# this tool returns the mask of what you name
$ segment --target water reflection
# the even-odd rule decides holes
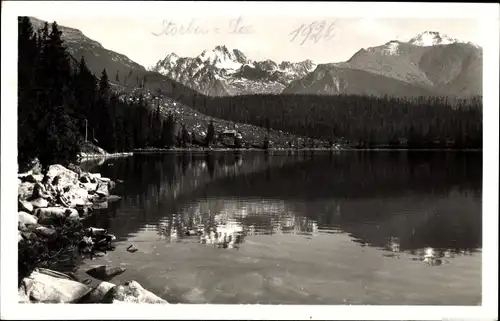
[[[318,234],[345,233],[362,246],[378,247],[386,257],[400,258],[401,253],[412,254],[415,260],[434,266],[445,264],[458,255],[469,255],[481,248],[482,233],[481,192],[481,175],[482,157],[481,153],[449,153],[445,152],[413,153],[383,152],[370,153],[358,152],[323,153],[239,153],[194,153],[142,156],[110,160],[98,168],[106,177],[123,180],[124,184],[118,184],[116,192],[125,198],[96,215],[88,224],[106,228],[122,240],[142,231],[155,230],[159,237],[173,243],[194,242],[224,248],[238,248],[248,236],[286,234],[304,238],[304,242]]]

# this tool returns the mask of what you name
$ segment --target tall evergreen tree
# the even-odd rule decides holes
[[[207,131],[206,137],[205,139],[207,147],[210,147],[211,143],[212,144],[215,137],[215,131],[213,123],[213,120],[211,120],[208,126]]]

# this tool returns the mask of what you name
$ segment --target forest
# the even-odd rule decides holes
[[[123,99],[111,86],[105,68],[97,78],[89,69],[83,57],[78,61],[68,54],[55,21],[49,31],[48,23],[40,30],[34,30],[28,17],[19,17],[18,24],[18,162],[21,167],[37,157],[44,167],[56,163],[64,164],[75,161],[83,143],[89,141],[109,152],[130,151],[136,148],[181,146],[186,144],[188,134],[185,128],[176,133],[176,119],[171,114],[164,118],[160,113],[160,106],[145,98],[144,91],[153,85],[150,79],[135,80],[142,83],[134,96]],[[184,86],[177,88],[162,88],[161,93],[212,117],[271,128],[309,137],[324,139],[363,148],[384,147],[429,148],[482,148],[482,97],[459,99],[444,97],[399,98],[346,95],[327,96],[311,95],[258,95],[210,97],[195,93]],[[210,142],[214,137],[213,126],[209,124],[205,141]]]
[[[81,147],[86,141],[92,142],[108,152],[125,151],[148,146],[171,146],[176,143],[175,120],[171,114],[165,119],[160,118],[159,105],[155,110],[151,110],[151,102],[146,100],[141,93],[129,101],[118,98],[117,94],[111,88],[105,68],[99,78],[95,77],[87,67],[83,56],[78,63],[66,52],[57,23],[53,24],[50,32],[47,24],[40,30],[35,31],[27,17],[20,17],[18,23],[18,160],[21,167],[37,157],[43,166],[57,163],[75,162]]]
[[[260,126],[266,126],[310,137],[345,142],[354,147],[370,148],[375,147],[399,147],[403,145],[409,148],[441,148],[445,147],[482,149],[482,97],[458,99],[447,97],[428,97],[404,98],[343,95],[326,96],[316,95],[282,95],[259,95],[216,97],[197,96],[192,99],[192,104],[195,109],[210,116]]]

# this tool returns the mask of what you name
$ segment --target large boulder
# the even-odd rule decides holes
[[[107,197],[110,195],[108,185],[107,183],[99,182],[97,186],[96,193],[98,195],[102,197]]]
[[[23,224],[26,225],[31,225],[36,224],[38,223],[38,219],[34,216],[25,212],[20,211],[19,213],[18,211],[18,221]]]
[[[55,239],[57,236],[57,232],[55,229],[43,226],[40,226],[36,228],[34,232],[38,235],[41,236],[45,237],[49,239]]]
[[[72,208],[54,207],[50,207],[46,208],[40,208],[34,211],[38,219],[39,224],[55,224],[64,222],[68,218],[73,219],[79,217],[78,211]]]
[[[147,303],[151,304],[154,303],[159,303],[168,304],[167,301],[162,299],[151,292],[143,288],[138,282],[134,281],[130,281],[122,285],[117,285],[107,292],[102,301],[102,303]]]
[[[20,291],[19,292],[21,300],[27,297],[34,303],[74,303],[79,301],[83,297],[89,293],[92,289],[86,285],[75,281],[68,277],[64,278],[58,273],[50,273],[50,270],[46,271],[37,269],[30,276],[23,279]]]
[[[108,190],[111,190],[115,188],[116,184],[114,181],[110,180],[108,182]]]
[[[125,272],[126,270],[125,268],[119,267],[113,267],[105,265],[101,265],[93,268],[86,271],[87,274],[97,279],[105,281],[109,281],[116,276],[121,274]]]
[[[23,182],[18,185],[18,193],[19,197],[21,200],[25,200],[31,197],[33,193],[34,185],[36,184],[28,182]]]
[[[48,201],[42,198],[37,198],[31,201],[30,202],[34,209],[41,208],[45,208],[49,206]]]
[[[20,199],[18,202],[18,210],[21,211],[26,212],[31,214],[33,212],[34,208],[32,204],[30,202]]]
[[[103,281],[100,284],[95,287],[83,298],[82,297],[81,303],[101,303],[103,300],[105,296],[110,290],[116,286],[115,284],[109,282]]]
[[[78,184],[74,185],[69,185],[69,190],[64,194],[65,196],[69,201],[71,207],[80,206],[87,206],[91,204],[88,197],[89,196],[88,192],[86,188],[82,187]]]
[[[95,204],[94,202],[91,207],[93,210],[107,209],[108,207],[108,202],[106,201],[95,200]]]
[[[78,181],[78,174],[73,171],[70,170],[61,165],[57,164],[55,165],[51,165],[47,173],[47,176],[49,176],[51,181],[55,176],[60,176],[60,183],[63,187],[64,186],[77,183]]]

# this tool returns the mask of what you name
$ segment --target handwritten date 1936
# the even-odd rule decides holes
[[[328,23],[328,22],[324,20],[322,21],[315,21],[309,24],[303,24],[289,34],[293,38],[289,41],[294,42],[297,38],[302,39],[301,45],[309,41],[316,43],[322,39],[327,41],[331,39],[335,36],[335,22]]]

